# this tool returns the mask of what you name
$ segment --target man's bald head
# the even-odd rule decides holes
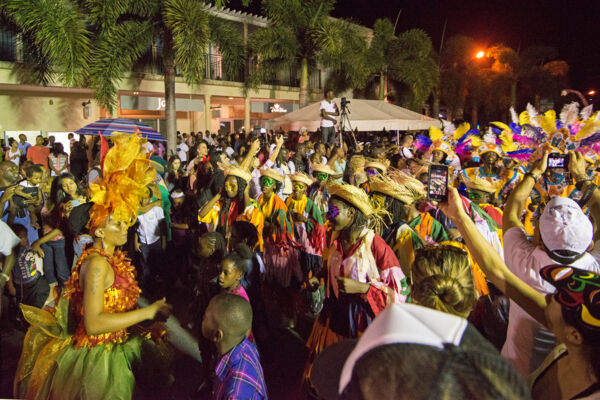
[[[210,308],[210,317],[212,317],[216,328],[222,331],[225,336],[232,337],[244,336],[251,329],[252,323],[252,310],[249,302],[239,295],[228,293],[223,293],[216,296],[211,300],[207,309],[207,314]]]

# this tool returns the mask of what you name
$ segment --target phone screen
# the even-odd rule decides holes
[[[429,167],[428,188],[428,198],[432,200],[439,201],[445,201],[447,197],[448,175],[448,167],[443,165],[432,165]]]
[[[554,155],[555,154],[550,154],[548,157],[548,168],[565,168],[565,156],[563,155],[558,154]]]

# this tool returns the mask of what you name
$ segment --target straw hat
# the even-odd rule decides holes
[[[225,176],[235,176],[240,178],[246,181],[247,183],[251,178],[251,174],[244,170],[238,167],[229,167],[225,172]]]
[[[388,167],[384,163],[377,161],[369,161],[365,163],[364,168],[375,168],[379,170],[383,173],[384,173],[387,171]]]
[[[325,164],[313,164],[312,168],[314,172],[318,172],[325,173],[329,175],[335,175],[336,173],[329,165]]]
[[[261,170],[261,176],[265,176],[273,179],[279,182],[283,182],[284,178],[279,172],[271,168],[267,169],[265,169]]]
[[[409,205],[422,198],[426,195],[426,192],[423,184],[419,181],[399,171],[393,173],[394,179],[387,176],[376,176],[370,183],[370,191],[380,193],[398,200],[405,204]]]
[[[311,186],[314,182],[312,178],[303,173],[299,172],[295,173],[297,174],[290,175],[291,180],[293,181],[297,181],[303,183],[308,186]]]
[[[492,194],[496,192],[497,188],[491,183],[484,179],[478,178],[479,177],[473,178],[468,177],[461,175],[462,180],[469,189],[473,189]]]
[[[332,196],[336,196],[341,198],[359,209],[364,215],[368,217],[374,214],[375,211],[367,194],[361,189],[355,186],[348,184],[331,182],[327,187],[328,193]]]

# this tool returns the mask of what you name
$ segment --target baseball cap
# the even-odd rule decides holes
[[[328,399],[364,399],[360,381],[370,382],[370,391],[378,392],[378,380],[384,384],[388,398],[396,393],[398,397],[414,399],[464,398],[475,399],[509,398],[513,399],[530,398],[529,390],[516,370],[504,360],[496,349],[466,320],[454,315],[412,304],[393,304],[381,312],[358,340],[347,340],[326,347],[316,359],[311,371],[310,379],[319,396]]]
[[[541,277],[557,289],[553,296],[561,305],[563,317],[568,324],[576,328],[583,336],[586,342],[591,343],[600,344],[600,275],[574,267],[561,265],[549,265],[540,270]]]
[[[587,250],[593,238],[593,226],[590,220],[583,212],[578,204],[573,199],[562,197],[554,197],[547,204],[541,217],[539,222],[541,237],[545,246],[551,254],[556,259],[561,263],[570,264]]]

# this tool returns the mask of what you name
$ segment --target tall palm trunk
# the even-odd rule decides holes
[[[384,100],[386,96],[386,74],[384,70],[382,69],[380,73],[379,92],[379,100]]]
[[[308,61],[305,57],[301,61],[301,71],[300,84],[299,101],[299,105],[301,108],[306,106],[308,103]]]
[[[163,60],[164,72],[165,94],[165,104],[167,144],[167,154],[175,154],[176,150],[176,137],[177,133],[176,108],[175,81],[175,67],[174,60],[173,39],[170,32],[166,31],[164,37]]]

